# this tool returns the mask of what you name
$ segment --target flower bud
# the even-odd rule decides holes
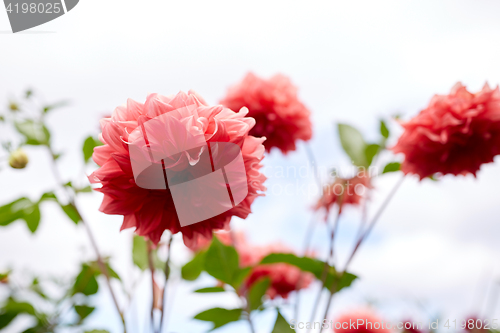
[[[9,109],[12,111],[19,111],[20,109],[18,104],[14,102],[10,102],[9,105]]]
[[[27,154],[20,148],[13,152],[12,152],[9,158],[9,164],[12,168],[17,169],[21,169],[25,168],[29,161]]]

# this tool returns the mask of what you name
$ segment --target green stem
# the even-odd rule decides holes
[[[105,280],[111,295],[113,302],[123,324],[124,333],[126,333],[126,325],[124,316],[121,310],[116,297],[114,290],[111,285],[109,272],[105,264],[92,231],[89,225],[81,213],[76,203],[74,194],[65,186],[60,176],[59,170],[57,168],[57,163],[55,157],[56,156],[54,152],[50,146],[46,148],[48,148],[51,158],[51,169],[56,180],[59,186],[63,188],[67,195],[69,201],[73,206],[77,212],[81,219],[81,221],[84,226],[92,247],[94,251],[97,258],[97,262],[103,275],[105,276]]]
[[[401,185],[405,177],[403,176],[395,185],[378,210],[375,215],[365,232],[360,236],[344,268],[338,277],[338,282],[342,279],[354,257],[364,240],[366,240],[375,226],[381,215]],[[337,291],[337,283],[335,283],[331,291],[324,314],[322,322],[327,319],[328,314],[332,301],[333,297]],[[323,328],[321,328],[320,333],[323,333]]]
[[[164,292],[162,300],[162,309],[160,321],[159,332],[162,332],[163,324],[166,310],[167,288],[168,281],[170,273],[170,266],[169,266],[171,255],[171,244],[173,239],[173,235],[171,233],[167,245],[167,257],[165,267],[165,279]]]

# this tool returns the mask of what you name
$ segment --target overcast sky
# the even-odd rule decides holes
[[[248,70],[265,77],[279,72],[289,76],[299,88],[300,97],[312,112],[314,135],[310,145],[322,167],[345,166],[348,160],[341,150],[333,124],[341,120],[361,128],[368,138],[377,138],[377,119],[398,113],[410,117],[426,106],[433,94],[446,94],[458,80],[475,92],[487,81],[495,87],[500,81],[500,3],[493,1],[257,1],[248,2],[223,1],[83,0],[69,13],[53,21],[23,33],[11,34],[7,14],[0,9],[0,102],[4,104],[30,87],[45,101],[70,100],[70,106],[54,112],[48,118],[57,150],[65,152],[61,164],[63,179],[78,179],[82,184],[80,147],[85,136],[98,133],[98,120],[129,98],[144,101],[148,92],[168,94],[195,89],[211,103],[217,103],[224,95],[228,86],[238,82]],[[341,293],[333,305],[332,316],[373,300],[387,319],[420,318],[441,314],[441,318],[459,319],[481,310],[487,288],[499,275],[499,160],[495,164],[485,165],[476,177],[447,177],[438,183],[407,178],[369,241],[356,258],[351,270],[361,278],[351,289]],[[59,275],[76,274],[78,259],[93,258],[83,229],[74,227],[53,205],[43,207],[43,219],[39,232],[33,237],[22,222],[0,229],[0,270],[8,267]],[[311,215],[310,208],[314,198],[300,193],[287,195],[270,191],[267,197],[257,199],[253,214],[246,221],[233,221],[235,228],[247,231],[252,242],[260,244],[280,241],[299,251],[304,231]],[[131,232],[119,232],[120,218],[99,213],[100,194],[82,196],[80,202],[105,254],[111,256],[120,273],[131,279],[129,259]],[[0,204],[24,195],[36,196],[53,188],[54,182],[47,166],[47,153],[39,148],[27,148],[31,161],[25,172],[2,168],[0,175]],[[232,306],[234,299],[209,300],[188,292],[211,283],[208,278],[193,284],[173,284],[177,296],[169,328],[172,332],[195,333],[208,329],[208,325],[188,320],[195,314],[211,306]],[[129,316],[136,326],[133,332],[144,332],[149,309],[148,279],[145,275]],[[275,152],[265,158],[266,171],[272,173],[273,168],[292,165],[298,168],[307,165],[306,147],[301,143],[299,150],[284,157]],[[108,295],[104,293],[97,297],[102,308],[90,320],[97,326],[116,331],[120,323],[109,321],[116,316]],[[357,212],[348,210],[342,219],[339,255],[346,254],[352,244],[352,236],[359,220]],[[398,179],[396,174],[377,179],[371,214]],[[290,175],[280,178],[269,175],[268,188],[276,189],[287,184],[314,184],[313,178]],[[324,227],[319,227],[313,241],[318,253],[324,256],[327,238]],[[260,331],[268,332],[275,315],[271,311],[262,314]],[[177,238],[175,262],[180,264],[188,255]],[[314,285],[303,301],[302,308],[310,307],[318,285]],[[229,326],[219,332],[246,332],[245,323]],[[500,308],[492,313],[482,312],[489,317],[500,315]],[[398,124],[390,123],[392,132],[399,133]],[[13,135],[1,127],[0,137]],[[426,304],[423,311],[416,303],[416,298]],[[308,319],[308,311],[303,311],[302,320]],[[285,314],[290,320],[292,312],[286,310]]]

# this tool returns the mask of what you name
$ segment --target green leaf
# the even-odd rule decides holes
[[[205,271],[213,277],[232,286],[237,275],[240,271],[238,254],[234,247],[225,245],[220,242],[217,237],[214,237],[205,257],[205,263],[204,267]]]
[[[141,236],[134,235],[133,242],[132,252],[132,256],[134,264],[142,270],[147,270],[148,266],[147,243],[145,239]]]
[[[380,120],[380,132],[381,134],[385,139],[389,138],[390,133],[388,128],[384,120]]]
[[[272,332],[270,333],[284,333],[295,332],[295,330],[291,328],[291,326],[281,314],[279,310],[278,311],[277,318]]]
[[[321,280],[323,276],[325,267],[325,263],[319,260],[307,257],[298,257],[293,254],[280,254],[274,253],[265,257],[261,262],[261,264],[286,263],[297,267],[303,271],[313,273],[317,279]],[[352,283],[357,277],[350,273],[346,272],[340,279],[334,267],[327,265],[327,277],[325,283],[325,288],[331,289],[334,284],[336,285],[336,292],[351,285]]]
[[[270,285],[271,280],[268,278],[262,278],[264,279],[260,279],[254,283],[253,284],[250,288],[249,292],[248,293],[248,299],[249,307],[250,311],[257,310],[262,304],[262,299],[266,293]]]
[[[232,284],[233,288],[238,289],[245,279],[250,273],[251,271],[251,267],[247,267],[243,268],[240,268],[236,273]]]
[[[148,245],[146,241],[142,236],[134,235],[133,241],[132,254],[133,263],[143,271],[149,268],[148,251],[147,247]],[[152,249],[153,265],[155,268],[164,271],[166,263],[164,261],[160,260],[157,253],[157,249]]]
[[[15,127],[19,133],[25,136],[26,140],[26,144],[31,145],[49,145],[50,139],[50,133],[46,127],[42,123],[36,122],[32,120],[26,120],[21,122],[15,122]]]
[[[78,293],[81,293],[87,296],[92,295],[97,293],[98,289],[98,283],[96,279],[96,271],[92,267],[87,264],[82,264],[82,268],[80,272],[76,278],[73,287],[72,294],[74,295]]]
[[[38,333],[46,331],[46,327],[40,323],[39,322],[36,326],[29,328],[23,331],[22,333]]]
[[[205,254],[207,253],[203,251],[196,253],[192,260],[185,264],[181,269],[181,275],[183,279],[189,281],[193,281],[197,279],[203,270],[204,268]]]
[[[33,233],[37,230],[40,220],[40,211],[37,203],[33,203],[30,199],[24,197],[1,207],[0,208],[0,226],[5,226],[19,219],[24,219],[30,231]]]
[[[107,269],[108,274],[110,278],[114,278],[121,281],[121,279],[119,275],[118,275],[114,269],[112,269],[109,263],[110,262],[106,262],[105,264]]]
[[[47,105],[43,107],[43,113],[46,113],[57,108],[63,107],[68,105],[69,103],[66,101],[62,101],[49,105]]]
[[[29,211],[33,205],[30,199],[23,197],[12,202],[6,205],[0,207],[0,226],[5,226],[15,221],[15,220],[23,218],[25,214],[25,211]]]
[[[76,207],[71,203],[64,205],[60,204],[60,206],[66,215],[76,224],[78,224],[82,219]]]
[[[31,290],[36,293],[41,297],[44,299],[49,299],[49,298],[43,291],[40,285],[38,278],[34,278],[30,287],[30,291]]]
[[[324,262],[319,260],[307,257],[297,257],[296,255],[288,253],[272,253],[264,258],[261,262],[261,264],[286,263],[297,267],[303,271],[312,273],[319,279],[321,278],[324,267]]]
[[[78,193],[88,193],[92,192],[92,190],[91,186],[86,186],[86,187],[75,189],[75,192]]]
[[[53,200],[57,201],[57,197],[55,195],[51,190],[50,192],[43,193],[38,202],[39,203],[40,203],[47,200]]]
[[[84,142],[82,150],[83,152],[85,164],[89,161],[92,156],[95,147],[103,145],[101,141],[91,136],[88,136]]]
[[[26,213],[23,218],[25,221],[29,229],[32,233],[35,233],[39,225],[39,224],[41,217],[41,216],[38,204],[34,204],[33,207],[32,211],[30,213]]]
[[[392,163],[388,163],[384,168],[382,174],[393,172],[395,172],[400,171],[401,167],[401,163],[397,162],[390,162]]]
[[[74,308],[80,319],[79,320],[80,323],[87,317],[95,310],[95,307],[91,307],[86,305],[75,305]]]
[[[17,313],[8,312],[6,313],[0,314],[0,329],[2,329],[8,326],[13,319],[19,314]]]
[[[377,144],[368,144],[365,149],[365,156],[367,165],[365,166],[367,167],[371,165],[375,156],[378,154],[381,149],[381,146]]]
[[[114,278],[118,280],[122,280],[121,279],[114,269],[112,269],[109,263],[109,258],[103,258],[103,261],[107,271],[107,273],[110,278]],[[103,273],[101,269],[101,266],[97,260],[95,261],[90,261],[88,264],[90,268],[94,271],[96,276],[98,276]]]
[[[341,290],[350,286],[357,278],[357,276],[353,274],[346,272],[345,272],[339,280],[335,287],[335,291],[337,292]],[[329,288],[331,290],[333,286],[333,283]],[[328,288],[328,284],[327,287]]]
[[[351,126],[346,124],[338,124],[338,130],[341,143],[342,146],[347,155],[351,158],[352,163],[357,166],[364,167],[368,167],[365,152],[367,144],[364,140],[362,134],[358,130]]]
[[[222,308],[213,308],[208,310],[207,310],[200,313],[195,316],[194,319],[211,322],[214,324],[212,330],[223,326],[231,322],[239,321],[242,313],[242,309],[232,309],[230,310]]]
[[[12,313],[18,313],[16,314],[22,313],[34,316],[36,315],[36,311],[32,305],[26,302],[19,302],[11,298],[10,298],[4,306],[2,310],[7,313],[9,312]]]
[[[206,287],[208,288],[203,288],[195,290],[194,292],[197,293],[210,293],[225,292],[226,290],[224,288],[220,287]]]

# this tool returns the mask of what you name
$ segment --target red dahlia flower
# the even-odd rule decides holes
[[[420,112],[416,117],[403,124],[404,132],[392,150],[396,153],[403,153],[405,157],[401,169],[406,174],[416,174],[422,179],[433,175],[437,173],[459,175],[476,174],[482,164],[492,162],[494,157],[500,153],[500,92],[498,88],[492,89],[486,84],[480,92],[474,94],[469,92],[461,83],[457,83],[452,89],[450,95],[437,95],[433,97],[428,107]]]
[[[351,178],[347,179],[337,177],[333,182],[324,187],[322,196],[318,201],[314,208],[317,210],[325,208],[328,215],[332,207],[336,205],[342,210],[343,206],[347,204],[352,205],[359,205],[364,197],[366,199],[367,189],[371,188],[370,178],[363,173],[361,173]]]
[[[240,84],[236,85],[229,89],[227,96],[220,103],[232,109],[239,109],[246,106],[249,110],[249,116],[255,118],[256,122],[256,126],[250,131],[250,135],[258,137],[267,137],[264,146],[268,152],[275,146],[284,153],[295,150],[297,140],[309,141],[312,135],[312,127],[310,119],[310,112],[299,100],[297,96],[297,89],[286,76],[278,74],[267,80],[262,79],[249,72]]]
[[[95,190],[103,193],[104,197],[100,210],[107,214],[124,215],[122,229],[135,227],[137,234],[147,237],[157,244],[165,230],[175,233],[182,232],[185,244],[191,244],[201,238],[211,238],[213,230],[228,228],[232,216],[246,218],[251,211],[250,207],[257,196],[263,196],[265,176],[259,172],[264,151],[262,143],[265,138],[256,138],[247,134],[255,124],[255,120],[246,116],[248,110],[242,109],[237,113],[223,106],[210,106],[198,95],[190,90],[188,94],[181,92],[174,96],[167,97],[151,93],[144,104],[129,99],[126,105],[116,108],[111,117],[101,120],[102,133],[99,139],[105,144],[94,149],[93,159],[101,167],[89,176],[91,183],[99,183],[103,186]],[[158,189],[148,189],[138,186],[134,177],[130,153],[134,139],[134,134],[144,129],[144,124],[154,118],[150,129],[155,140],[157,149],[173,149],[175,145],[182,145],[190,138],[197,136],[207,143],[228,142],[240,147],[246,173],[248,193],[241,202],[225,212],[201,222],[181,227],[170,188]],[[173,155],[163,160],[159,170],[169,174],[169,180],[179,174],[183,180],[196,178],[194,171],[197,163],[208,156],[210,149],[196,148]],[[160,116],[168,113],[177,116],[170,119]],[[150,149],[155,155],[160,152]]]

